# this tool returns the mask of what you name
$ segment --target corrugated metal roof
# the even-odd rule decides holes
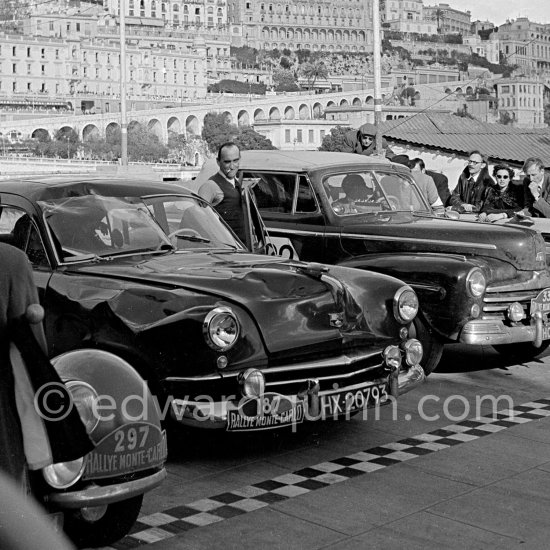
[[[382,133],[386,138],[400,143],[452,151],[466,155],[473,149],[478,149],[491,159],[506,161],[511,163],[522,164],[526,158],[533,156],[541,158],[546,166],[550,167],[550,128],[536,129],[519,128],[498,124],[491,124],[450,114],[436,113],[423,113],[409,118],[387,121],[382,124]]]

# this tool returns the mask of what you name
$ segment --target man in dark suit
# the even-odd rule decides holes
[[[480,211],[483,205],[488,189],[494,186],[495,184],[488,171],[486,157],[480,152],[475,150],[470,152],[467,165],[459,177],[458,183],[451,196],[449,202],[453,209],[459,212],[476,213]]]
[[[242,241],[246,244],[246,236],[244,220],[244,213],[241,194],[236,177],[240,163],[240,151],[237,145],[231,141],[221,145],[218,151],[217,160],[219,171],[200,186],[198,194],[213,205],[220,215],[228,224]]]

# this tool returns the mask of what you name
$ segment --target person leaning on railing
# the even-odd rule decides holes
[[[523,187],[513,183],[514,170],[503,163],[494,166],[493,171],[493,176],[497,184],[488,189],[485,201],[481,209],[479,216],[479,221],[495,222],[501,220],[513,217],[515,213],[522,210],[524,206]]]

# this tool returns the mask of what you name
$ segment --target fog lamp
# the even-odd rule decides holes
[[[85,462],[83,457],[73,461],[57,463],[46,466],[42,471],[46,482],[51,486],[57,489],[65,489],[75,484],[81,477],[84,471]]]
[[[481,310],[479,304],[473,304],[471,307],[470,316],[473,318],[475,318],[479,317]]]
[[[520,321],[525,318],[525,313],[523,308],[521,304],[517,302],[513,302],[515,303],[510,304],[508,308],[507,313],[508,317],[511,321],[516,322]]]
[[[259,397],[264,394],[265,384],[265,377],[261,371],[254,369],[248,369],[239,376],[239,382],[241,386],[242,394],[247,397]]]
[[[406,363],[410,366],[419,364],[422,359],[423,355],[423,348],[421,342],[416,339],[409,339],[404,345]]]
[[[99,521],[105,514],[107,510],[108,506],[106,505],[101,505],[103,506],[85,507],[81,508],[79,511],[80,514],[85,521],[92,523]]]
[[[89,434],[94,430],[98,423],[100,418],[94,406],[99,396],[92,386],[82,381],[67,381],[66,385],[70,392],[75,406],[84,425],[88,434]]]

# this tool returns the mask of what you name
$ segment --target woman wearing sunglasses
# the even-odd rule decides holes
[[[521,185],[515,185],[512,181],[514,174],[514,170],[504,164],[494,165],[493,174],[497,185],[490,187],[480,213],[479,220],[482,221],[494,222],[513,217],[514,213],[522,210],[524,206],[523,189]]]

